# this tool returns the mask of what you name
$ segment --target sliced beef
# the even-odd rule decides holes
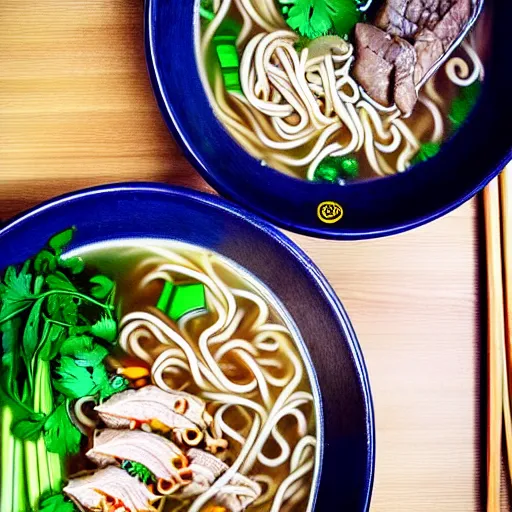
[[[433,27],[426,27],[421,29],[415,36],[415,48],[417,55],[417,62],[414,79],[415,83],[419,83],[423,77],[432,67],[443,54],[447,52],[452,43],[456,40],[468,22],[471,15],[471,0],[455,0],[450,7]]]
[[[356,45],[356,58],[353,71],[354,76],[366,91],[370,97],[385,106],[391,106],[394,102],[405,115],[409,115],[412,111],[417,100],[417,96],[413,80],[413,73],[416,62],[416,56],[413,46],[402,38],[390,35],[371,25],[361,23],[356,25],[355,33]]]
[[[457,38],[469,21],[472,10],[471,0],[385,0],[384,4],[379,11],[375,20],[375,25],[388,33],[408,40],[413,43],[417,54],[417,64],[414,74],[414,80],[417,84]]]

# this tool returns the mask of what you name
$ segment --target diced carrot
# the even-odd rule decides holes
[[[144,378],[149,377],[150,373],[149,369],[144,367],[138,367],[132,366],[134,367],[119,368],[117,371],[118,374],[121,375],[130,380],[138,380]]]

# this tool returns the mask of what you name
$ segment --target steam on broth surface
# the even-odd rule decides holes
[[[311,510],[318,469],[317,439],[320,434],[317,406],[319,395],[311,369],[303,364],[307,356],[292,321],[271,292],[244,270],[222,256],[191,245],[150,240],[114,242],[90,246],[60,261],[40,274],[52,287],[49,292],[63,299],[72,287],[77,293],[77,316],[68,319],[73,326],[47,348],[41,346],[35,351],[33,365],[46,367],[42,378],[47,389],[46,408],[38,408],[40,391],[36,391],[33,411],[44,424],[29,440],[18,427],[17,409],[9,406],[11,398],[2,401],[2,446],[12,443],[21,451],[2,449],[2,512],[22,512],[27,502],[36,511],[57,503],[64,510],[135,512],[156,510],[168,512],[295,511]],[[41,297],[41,310],[30,310],[30,318],[40,311],[46,326],[69,323],[51,312],[55,310]],[[61,429],[54,433],[61,445],[58,449],[48,440],[50,428],[47,418],[54,418],[61,406]],[[23,470],[30,459],[40,472],[49,470],[50,478],[46,482]],[[86,268],[74,275],[65,265],[83,260]],[[30,369],[17,375],[16,386],[28,385]],[[38,273],[37,257],[18,272]],[[3,396],[18,395],[3,382]],[[14,460],[14,481],[6,472]],[[5,339],[11,320],[2,322]],[[63,447],[69,437],[74,437],[74,446]],[[16,460],[21,461],[21,480],[16,470]],[[30,454],[30,442],[35,441],[35,450]],[[11,360],[3,359],[4,371]],[[9,270],[3,282],[9,284]]]
[[[266,165],[296,177],[314,181],[343,184],[351,180],[396,174],[434,156],[442,144],[465,120],[477,100],[484,75],[483,56],[490,30],[480,30],[493,5],[489,2],[482,17],[460,44],[459,40],[478,17],[480,0],[460,0],[421,2],[414,0],[385,0],[364,2],[355,0],[200,0],[198,11],[200,19],[198,50],[199,68],[214,111],[231,135],[252,155]]]

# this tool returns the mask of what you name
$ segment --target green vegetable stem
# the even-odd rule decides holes
[[[73,229],[58,234],[49,241],[48,247],[19,268],[12,266],[6,270],[0,284],[0,332],[2,344],[2,365],[0,377],[1,437],[1,512],[25,512],[29,510],[74,510],[74,506],[61,495],[63,475],[63,457],[79,452],[82,434],[69,418],[68,409],[71,400],[91,395],[103,399],[127,388],[126,380],[110,377],[103,360],[109,353],[108,346],[116,340],[118,327],[114,312],[115,285],[108,277],[97,275],[87,281],[83,275],[84,263],[78,258],[63,259],[62,255],[65,247],[72,240]]]

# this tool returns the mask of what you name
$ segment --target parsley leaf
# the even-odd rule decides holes
[[[53,274],[48,276],[46,279],[47,284],[50,289],[59,290],[77,291],[75,286],[69,279],[66,275],[59,271],[58,271]]]
[[[49,328],[46,336],[41,344],[40,348],[38,353],[40,358],[45,361],[49,361],[53,360],[56,356],[60,349],[61,343],[63,338],[65,334],[65,329],[63,326],[56,324],[50,324],[48,321],[45,326],[49,326]]]
[[[55,255],[47,249],[44,249],[38,253],[34,259],[34,271],[41,273],[52,272],[56,270],[57,264],[57,259]]]
[[[99,344],[94,344],[92,338],[88,336],[72,336],[64,341],[60,349],[60,353],[64,356],[68,356],[74,358],[77,365],[83,367],[94,367],[100,364],[108,354],[108,350]]]
[[[74,325],[76,325],[78,321],[78,306],[81,300],[75,299],[72,295],[54,294],[48,298],[47,310],[52,319],[68,323]]]
[[[411,162],[411,165],[415,165],[419,163],[424,162],[435,156],[440,151],[441,145],[435,142],[427,142],[422,144],[421,144],[420,148],[418,152]]]
[[[49,452],[56,453],[64,456],[68,454],[77,454],[80,448],[81,433],[73,424],[70,419],[67,411],[67,407],[65,401],[58,406],[45,422],[44,429],[44,439],[46,447]]]
[[[21,312],[30,307],[34,300],[34,297],[31,292],[32,275],[28,273],[28,266],[26,265],[17,273],[13,266],[7,268],[4,275],[4,281],[0,285],[0,297],[1,301],[0,318],[0,323],[3,323],[9,317]]]
[[[467,87],[461,88],[459,95],[454,99],[451,105],[449,116],[451,122],[454,130],[459,129],[464,123],[469,116],[472,110],[476,104],[480,95],[482,86],[481,82],[477,81]]]
[[[86,352],[92,350],[93,346],[93,339],[88,336],[71,336],[64,341],[61,346],[60,351],[62,355],[73,357],[78,353]]]
[[[289,26],[300,35],[312,39],[330,34],[335,34],[341,37],[347,37],[361,18],[361,14],[357,7],[357,0],[291,0],[280,0],[283,7],[283,13]]]
[[[125,390],[129,388],[129,381],[120,375],[116,375],[108,380],[108,383],[101,387],[100,395],[101,401],[109,398],[113,395]]]
[[[137,478],[146,485],[157,481],[154,475],[147,467],[140,463],[132,461],[126,461],[126,460],[122,462],[121,468],[128,472],[132,476]]]
[[[72,358],[64,355],[60,360],[59,365],[56,371],[60,378],[54,381],[54,387],[62,394],[69,398],[79,398],[97,393],[98,387],[94,381],[91,373],[86,367],[78,365],[76,361]]]
[[[104,316],[97,322],[91,327],[91,333],[95,336],[103,339],[109,342],[114,342],[117,336],[117,323],[113,319]]]
[[[91,295],[98,299],[103,299],[107,298],[109,294],[113,291],[114,287],[114,282],[107,277],[102,275],[97,275],[90,279],[90,282],[96,285],[91,288]]]
[[[63,268],[68,269],[72,274],[76,275],[81,273],[85,268],[85,264],[83,260],[79,257],[73,257],[71,258],[59,259],[59,265]]]
[[[18,421],[13,425],[12,430],[13,435],[19,439],[33,441],[37,440],[40,436],[47,418],[42,414],[35,414],[29,418],[23,419]]]
[[[59,255],[62,251],[72,240],[75,230],[74,228],[69,228],[55,235],[49,240],[48,245]]]
[[[77,512],[77,509],[74,504],[70,501],[61,493],[60,494],[48,495],[43,495],[40,499],[38,509],[39,512]]]

